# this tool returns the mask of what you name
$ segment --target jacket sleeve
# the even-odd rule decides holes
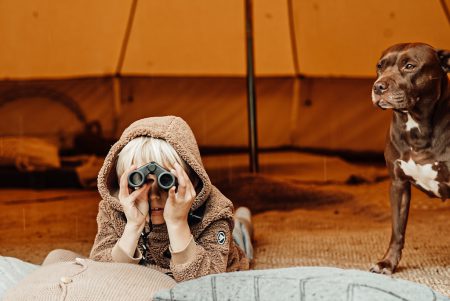
[[[90,254],[90,258],[97,261],[109,262],[138,263],[142,257],[140,252],[137,248],[133,257],[131,257],[119,247],[118,242],[120,238],[113,226],[111,215],[108,214],[107,205],[103,200],[99,206],[99,211],[97,217],[97,222],[98,228],[94,243]]]
[[[197,278],[206,275],[225,272],[226,271],[229,252],[232,241],[231,226],[229,221],[225,219],[220,219],[210,224],[196,240],[192,239],[185,249],[179,252],[172,252],[170,266],[172,272],[175,280],[179,282]]]

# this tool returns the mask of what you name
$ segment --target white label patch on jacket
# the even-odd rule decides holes
[[[419,132],[421,131],[418,123],[413,119],[409,113],[407,113],[408,121],[407,119],[406,126],[406,130],[409,131],[414,128],[418,128]]]
[[[423,165],[417,164],[410,158],[408,162],[402,160],[398,160],[400,163],[400,167],[407,176],[411,176],[415,180],[416,184],[420,186],[424,189],[433,192],[436,196],[440,197],[439,191],[439,184],[436,179],[438,172],[432,169],[432,164],[425,164]]]
[[[224,232],[225,231],[219,231],[217,234],[217,242],[221,245],[223,245],[224,244],[226,240],[226,236]]]

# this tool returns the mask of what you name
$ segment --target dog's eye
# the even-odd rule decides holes
[[[379,70],[382,68],[382,64],[380,63],[378,63],[376,67],[377,67],[378,71]]]
[[[405,65],[405,69],[410,70],[414,69],[416,67],[412,64],[409,63]]]

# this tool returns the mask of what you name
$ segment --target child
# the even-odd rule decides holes
[[[144,265],[160,270],[171,276],[178,282],[216,273],[244,270],[249,269],[249,259],[244,253],[243,248],[252,257],[249,226],[250,216],[246,208],[238,211],[241,217],[237,223],[236,231],[232,233],[236,221],[233,221],[233,205],[211,182],[203,166],[195,138],[189,126],[179,117],[169,116],[148,118],[136,121],[127,128],[108,153],[98,177],[98,188],[103,199],[99,205],[99,212],[97,218],[98,230],[90,257],[98,261],[132,263]],[[128,174],[137,168],[152,161],[155,162],[175,175],[178,182],[178,188],[173,187],[166,191],[158,187],[155,175],[149,174],[147,182],[141,187],[133,190],[128,187]],[[242,249],[235,244],[232,234],[241,245]]]

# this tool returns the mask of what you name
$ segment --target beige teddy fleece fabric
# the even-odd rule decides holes
[[[119,140],[111,148],[98,175],[98,189],[102,198],[97,218],[98,230],[90,256],[94,260],[99,261],[145,264],[150,267],[156,265],[174,278],[178,282],[192,279],[211,274],[243,270],[248,270],[249,262],[240,248],[236,246],[232,238],[233,224],[233,204],[217,188],[213,186],[204,168],[196,140],[192,131],[185,121],[178,117],[171,116],[141,119],[131,124],[123,133]],[[144,263],[142,259],[143,249],[143,238],[138,244],[134,257],[130,257],[121,250],[117,243],[123,232],[126,224],[126,219],[121,205],[114,193],[119,187],[115,169],[117,157],[122,148],[131,140],[141,136],[146,136],[163,139],[170,144],[198,177],[201,183],[201,189],[192,205],[191,211],[202,218],[189,224],[193,238],[188,246],[181,252],[173,253],[169,247],[169,238],[165,224],[161,225],[152,225],[152,230],[148,236],[148,255]]]

